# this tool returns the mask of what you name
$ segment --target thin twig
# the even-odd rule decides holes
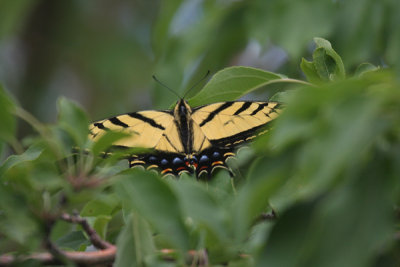
[[[68,222],[77,224],[81,225],[83,229],[87,234],[91,242],[96,248],[101,249],[106,249],[111,247],[115,246],[103,240],[97,233],[89,224],[87,220],[83,218],[78,215],[72,215],[72,216],[66,213],[61,214],[61,219]]]

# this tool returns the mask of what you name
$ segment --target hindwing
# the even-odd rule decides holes
[[[251,139],[262,133],[266,126],[280,114],[279,103],[275,102],[261,102],[239,101],[233,102],[226,102],[211,104],[196,108],[193,110],[192,119],[199,127],[204,135],[210,142],[213,146],[224,147],[233,147],[237,146],[241,143]]]

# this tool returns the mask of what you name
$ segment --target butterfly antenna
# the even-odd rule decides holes
[[[152,75],[152,78],[158,83],[162,86],[164,87],[177,96],[178,96],[179,99],[181,99],[183,98],[179,95],[173,90],[169,87],[165,85],[165,84],[158,80],[156,76],[154,75]]]
[[[185,97],[192,89],[196,87],[203,81],[207,78],[210,73],[210,70],[208,70],[206,74],[197,82],[184,94],[183,98],[185,98]]]

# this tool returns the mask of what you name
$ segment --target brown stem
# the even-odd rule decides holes
[[[68,222],[73,223],[80,224],[89,237],[90,240],[93,245],[100,250],[96,251],[87,251],[83,252],[73,251],[63,251],[53,244],[47,236],[45,242],[45,246],[48,252],[40,253],[35,253],[25,256],[3,255],[0,256],[0,267],[16,265],[16,263],[28,260],[38,260],[44,265],[64,265],[65,261],[73,262],[78,265],[87,266],[91,266],[100,264],[103,265],[112,263],[115,259],[117,249],[114,245],[103,240],[101,238],[97,233],[89,224],[86,219],[83,218],[78,215],[70,215],[66,213],[63,213],[60,218]],[[52,224],[50,222],[47,233],[50,234]]]
[[[91,242],[96,248],[101,249],[105,249],[115,246],[103,240],[102,239],[97,233],[89,224],[86,219],[83,218],[78,215],[72,215],[72,216],[66,213],[61,214],[61,219],[68,222],[78,224],[80,224],[85,232],[86,232]]]
[[[98,264],[106,264],[111,263],[114,261],[117,249],[113,246],[106,249],[97,251],[75,252],[63,251],[62,254],[65,258],[72,262],[79,265],[83,265],[92,266]],[[14,265],[19,262],[27,260],[35,260],[39,261],[44,265],[61,265],[65,264],[61,262],[50,253],[46,252],[44,253],[36,253],[26,256],[22,256],[4,255],[0,256],[0,267],[6,266],[10,266]]]

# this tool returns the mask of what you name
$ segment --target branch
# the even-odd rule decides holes
[[[0,255],[0,267],[7,266],[13,266],[18,263],[28,260],[37,260],[43,265],[65,265],[65,261],[74,263],[81,266],[105,265],[113,263],[116,256],[117,250],[116,246],[102,239],[97,233],[89,224],[86,219],[83,218],[76,214],[72,215],[64,213],[59,218],[63,220],[72,223],[80,225],[88,236],[92,244],[100,250],[96,251],[87,251],[83,252],[73,251],[63,251],[54,245],[50,240],[46,239],[46,247],[49,252],[39,253],[35,253],[23,256],[7,255]],[[198,250],[200,251],[189,250],[185,260],[192,266],[209,266],[207,250]],[[172,249],[163,249],[159,252],[165,261],[175,261],[174,255],[176,251]],[[263,213],[256,219],[255,224],[262,221],[273,220],[277,218],[277,214],[273,211],[270,213]],[[241,253],[240,258],[247,257],[249,256]]]
[[[66,259],[79,265],[91,265],[112,263],[114,261],[116,253],[116,247],[114,246],[103,250],[84,252],[75,252],[63,251],[62,254]],[[35,260],[39,261],[44,265],[64,265],[64,263],[57,259],[52,254],[48,252],[42,253],[36,253],[29,255],[25,256],[21,256],[5,255],[0,256],[0,266],[14,266],[16,263],[28,260]]]
[[[102,239],[97,233],[89,224],[86,219],[83,218],[78,215],[72,215],[72,216],[66,213],[61,214],[61,219],[68,222],[78,224],[80,224],[85,232],[86,232],[91,242],[96,248],[101,249],[105,249],[115,246],[103,240]]]
[[[89,224],[86,220],[78,215],[71,215],[63,213],[60,218],[61,219],[71,223],[80,224],[94,246],[101,250],[95,251],[87,251],[83,252],[73,251],[63,251],[56,247],[48,238],[46,241],[46,247],[49,252],[39,253],[35,253],[25,256],[3,255],[0,256],[0,267],[7,266],[11,266],[23,261],[30,260],[36,260],[40,262],[44,265],[64,265],[66,260],[72,262],[78,265],[91,266],[100,264],[103,265],[113,263],[115,259],[117,250],[116,246],[101,239],[101,238],[97,233]]]

